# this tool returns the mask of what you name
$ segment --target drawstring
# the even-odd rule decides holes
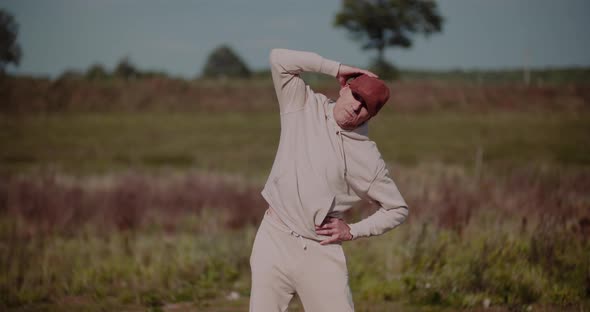
[[[343,177],[345,182],[347,186],[347,192],[349,195],[350,191],[350,186],[348,182],[347,181],[347,166],[346,155],[344,151],[344,146],[343,148],[344,143],[341,131],[338,130],[336,133],[340,138],[340,149],[342,157],[344,161],[344,168]]]
[[[299,234],[291,230],[290,233],[292,235],[298,238],[300,241],[304,250],[308,249],[307,248],[304,238]]]
[[[347,186],[347,194],[350,194],[350,186],[347,180],[347,166],[346,155],[344,151],[344,140],[343,138],[341,129],[337,124],[334,119],[333,114],[333,110],[335,105],[335,101],[331,100],[329,104],[329,111],[327,116],[326,117],[327,119],[329,115],[329,117],[336,128],[338,128],[336,132],[337,136],[339,136],[340,140],[340,142],[339,146],[342,158],[344,162],[344,164],[343,179]]]

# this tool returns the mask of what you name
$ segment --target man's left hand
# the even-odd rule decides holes
[[[332,217],[328,217],[321,226],[315,226],[317,234],[324,235],[330,235],[331,237],[319,243],[322,245],[333,243],[341,241],[345,241],[352,240],[353,236],[350,232],[350,228],[344,220],[337,218]]]
[[[342,64],[341,64],[339,68],[339,71],[336,77],[341,87],[344,87],[347,83],[349,79],[363,74],[374,78],[378,78],[379,77],[375,74],[367,70],[355,67]]]

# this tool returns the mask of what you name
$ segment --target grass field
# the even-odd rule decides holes
[[[0,220],[1,256],[0,291],[3,309],[14,311],[114,310],[139,311],[147,309],[173,311],[175,307],[185,311],[246,311],[249,291],[249,257],[256,226],[264,207],[259,198],[244,182],[189,172],[175,177],[166,174],[75,178],[68,176],[52,175],[12,178],[3,181],[0,190],[4,204]],[[394,175],[412,208],[407,224],[382,236],[344,244],[357,311],[418,311],[467,309],[476,310],[488,302],[499,311],[532,308],[539,311],[583,310],[588,308],[590,265],[590,221],[588,217],[590,174],[587,170],[578,172],[520,170],[501,178],[488,171],[479,178],[458,167],[444,166],[419,166],[413,169],[395,168]],[[354,221],[369,211],[349,213],[347,220]],[[301,311],[294,304],[291,311]]]
[[[48,167],[71,173],[97,173],[134,168],[198,168],[240,174],[257,179],[263,178],[269,170],[277,147],[280,128],[277,113],[171,113],[77,114],[71,113],[24,116],[0,115],[0,170],[4,172],[18,172]],[[371,122],[370,137],[376,141],[385,159],[389,163],[410,166],[425,162],[435,162],[472,167],[480,158],[483,165],[500,168],[536,164],[575,166],[590,166],[590,113],[488,113],[484,114],[452,113],[409,114],[399,115],[390,112],[379,116]]]
[[[259,193],[276,153],[280,127],[272,91],[266,83],[205,83],[153,81],[88,85],[81,82],[35,82],[35,87],[9,85],[9,101],[1,104],[0,127],[0,311],[246,311],[248,306],[250,248],[265,205]],[[404,225],[382,236],[345,243],[351,286],[358,311],[452,311],[461,310],[526,311],[589,310],[590,306],[590,124],[586,86],[554,86],[528,89],[517,86],[489,86],[409,83],[395,92],[397,107],[387,107],[370,125],[370,137],[376,141],[393,177],[410,206],[410,217]],[[349,222],[367,216],[375,207],[365,206],[345,215]],[[249,102],[233,105],[252,93],[262,102]],[[295,300],[289,311],[302,311],[301,304]],[[200,102],[196,104],[178,100],[194,97]],[[111,96],[112,104],[99,106]]]

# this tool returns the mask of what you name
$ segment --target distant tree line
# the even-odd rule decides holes
[[[231,49],[228,45],[221,45],[210,53],[204,68],[202,76],[205,78],[248,78],[253,74],[248,67],[238,54]]]
[[[86,71],[68,70],[64,71],[57,79],[82,79],[96,81],[114,79],[131,80],[149,78],[170,78],[166,72],[160,71],[142,70],[132,63],[128,57],[123,57],[111,72],[102,65],[97,63],[90,66]]]
[[[495,83],[525,83],[522,69],[482,70],[464,70],[460,69],[450,70],[424,70],[400,69],[399,72],[400,79],[408,81],[450,81],[474,83],[478,84]],[[529,72],[531,85],[541,86],[547,84],[585,84],[590,83],[590,66],[581,67],[559,67],[540,69],[533,69]]]
[[[212,51],[209,55],[206,63],[200,77],[210,79],[233,79],[248,78],[261,75],[251,71],[241,57],[227,45],[221,45]],[[170,78],[165,72],[140,70],[128,57],[124,57],[115,67],[112,71],[108,71],[103,65],[99,64],[92,65],[84,72],[73,70],[68,70],[62,73],[57,79],[83,79],[95,81],[101,80],[118,79],[129,80],[151,78]]]
[[[128,57],[123,57],[111,72],[102,65],[97,63],[92,65],[85,71],[69,69],[59,75],[58,80],[86,80],[95,81],[116,79],[131,80],[149,78],[169,78],[168,74],[162,71],[142,70],[135,66]],[[203,70],[200,76],[203,78],[214,79],[237,78],[249,78],[253,76],[252,72],[238,54],[231,49],[228,45],[224,44],[213,50],[209,55]],[[17,41],[18,33],[18,25],[12,14],[0,8],[0,75],[4,75],[6,67],[11,64],[18,66],[22,57],[22,49]]]

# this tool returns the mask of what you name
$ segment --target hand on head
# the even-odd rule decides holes
[[[378,76],[370,71],[350,66],[342,64],[341,63],[339,70],[339,71],[336,77],[341,87],[344,87],[350,78],[353,78],[363,74],[374,78],[378,78]]]

